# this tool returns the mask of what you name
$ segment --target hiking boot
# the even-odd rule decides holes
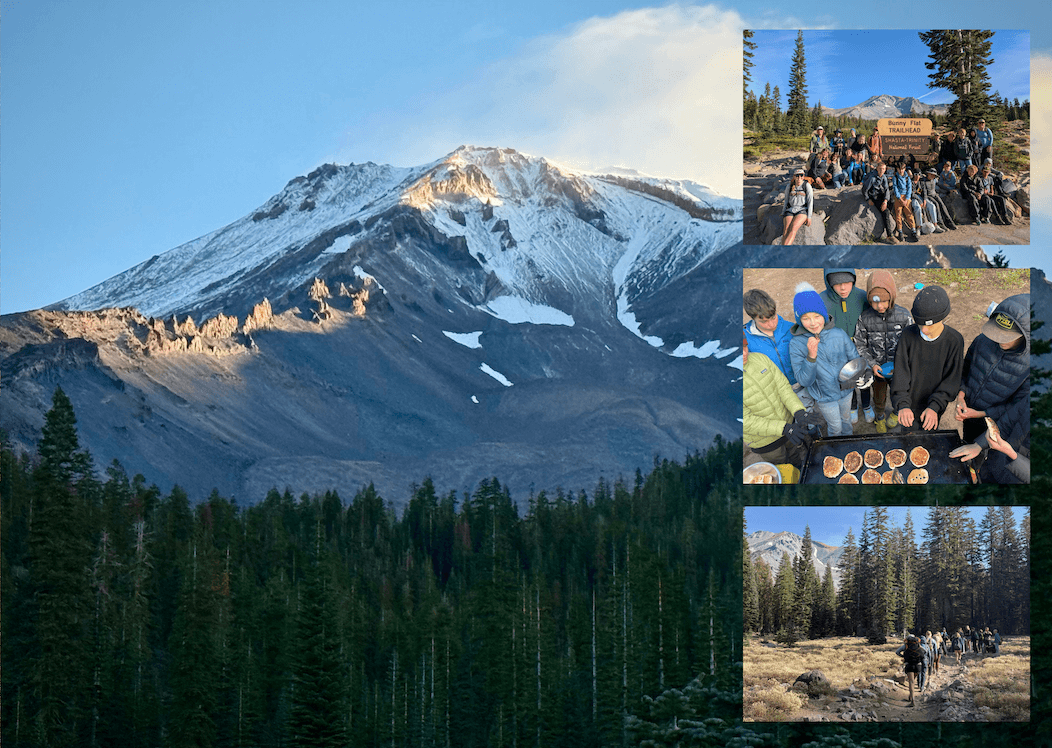
[[[886,243],[894,245],[899,243],[898,239],[892,234],[887,234],[885,238]]]
[[[875,429],[877,434],[887,434],[887,424],[885,418],[881,417],[882,418],[875,419],[874,423]]]
[[[874,407],[870,406],[863,409],[864,418],[867,423],[873,423],[875,419]]]
[[[889,429],[898,426],[898,419],[896,413],[893,412],[887,416],[886,422]]]
[[[919,242],[919,238],[916,231],[911,231],[908,236],[908,241],[914,243]]]
[[[958,227],[954,224],[947,224],[947,228],[952,231],[956,231]]]
[[[934,230],[934,233],[945,233],[945,229],[938,225],[937,224]]]

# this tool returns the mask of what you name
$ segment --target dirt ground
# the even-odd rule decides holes
[[[1029,713],[1029,704],[1020,704],[1021,695],[1004,693],[1002,712],[982,704],[989,701],[978,694],[998,683],[993,671],[1012,666],[1025,673],[1029,671],[1030,637],[1020,636],[1005,642],[1000,655],[965,654],[958,665],[953,656],[942,655],[938,672],[931,675],[923,692],[914,683],[914,706],[909,705],[909,691],[901,659],[894,654],[901,641],[879,647],[894,664],[878,672],[859,673],[857,664],[845,661],[842,672],[822,670],[832,686],[816,697],[808,697],[802,686],[791,687],[794,677],[785,673],[803,673],[814,667],[813,660],[831,647],[844,647],[844,642],[853,641],[858,644],[845,646],[867,650],[879,649],[862,644],[860,639],[842,638],[807,642],[790,649],[777,647],[780,666],[766,677],[758,672],[745,678],[743,695],[746,706],[745,720],[749,721],[750,703],[765,698],[777,700],[781,690],[796,693],[801,707],[789,711],[782,709],[780,718],[790,721],[875,721],[886,722],[987,721],[1015,721]],[[746,664],[766,647],[774,646],[769,643],[754,643],[745,648]],[[870,663],[876,652],[863,655]]]
[[[917,292],[914,284],[941,285],[947,290],[951,303],[951,312],[945,323],[962,334],[966,351],[987,320],[986,312],[991,302],[999,302],[1008,296],[1030,292],[1029,269],[889,269],[897,284],[896,305],[910,309]],[[823,269],[775,268],[743,268],[743,291],[754,288],[763,289],[775,299],[778,314],[793,323],[793,302],[797,283],[808,282],[821,294],[825,289]],[[938,428],[961,430],[950,406],[942,416]],[[875,426],[865,422],[860,412],[859,422],[854,425],[854,435],[876,434]],[[855,268],[857,285],[864,290],[869,271]],[[746,448],[744,466],[760,460]],[[750,320],[743,310],[743,325]]]

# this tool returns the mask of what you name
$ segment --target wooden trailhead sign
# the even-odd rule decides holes
[[[930,149],[930,138],[932,130],[932,124],[930,120],[925,118],[883,118],[878,121],[878,131],[881,137],[881,149],[884,156],[926,155]]]

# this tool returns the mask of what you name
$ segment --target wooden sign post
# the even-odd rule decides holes
[[[930,119],[896,118],[885,118],[878,121],[878,131],[881,137],[881,149],[884,156],[901,156],[910,155],[919,156],[927,154],[930,148],[930,138],[932,130],[932,123]]]

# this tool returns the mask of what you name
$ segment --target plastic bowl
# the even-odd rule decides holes
[[[881,365],[880,369],[884,377],[889,378],[892,376],[894,368],[894,362],[888,362]]]
[[[743,470],[743,484],[756,484],[760,483],[775,484],[782,484],[781,474],[776,465],[768,462],[759,462],[750,465]],[[761,481],[755,480],[765,476],[771,476],[774,480]]]

